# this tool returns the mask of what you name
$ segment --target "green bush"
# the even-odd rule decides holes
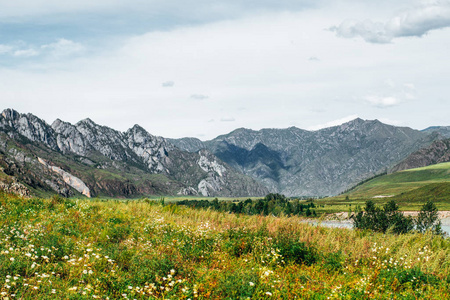
[[[277,248],[285,263],[291,262],[296,264],[300,264],[311,265],[315,263],[319,260],[319,255],[314,247],[307,246],[304,242],[301,242],[296,238],[290,235],[288,230],[280,230],[276,238],[275,237],[274,247]]]
[[[438,216],[438,210],[436,206],[432,201],[428,200],[422,207],[420,212],[416,221],[416,229],[420,232],[425,232],[429,230],[436,234],[442,234],[441,223]]]
[[[401,288],[402,286],[407,284],[412,286],[412,288],[416,288],[420,287],[424,284],[438,284],[440,279],[431,274],[427,274],[422,271],[417,267],[410,268],[412,269],[396,268],[384,269],[380,271],[378,278],[379,283],[387,284],[391,285],[395,283]]]
[[[355,228],[363,230],[369,229],[375,231],[386,233],[388,230],[397,234],[403,234],[409,232],[414,229],[414,223],[412,217],[405,217],[402,213],[398,211],[399,208],[393,199],[385,204],[382,208],[376,207],[374,202],[371,200],[367,200],[364,212],[358,207],[355,215],[352,216],[354,229]]]

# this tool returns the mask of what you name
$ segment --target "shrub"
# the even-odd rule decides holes
[[[438,217],[438,210],[436,206],[432,201],[428,200],[422,207],[421,211],[419,213],[418,217],[416,221],[416,227],[419,232],[424,232],[430,230],[436,234],[442,234],[441,223]]]
[[[402,286],[406,284],[410,284],[414,288],[420,287],[424,284],[435,284],[439,283],[439,279],[435,276],[431,274],[427,274],[422,271],[417,267],[410,268],[412,269],[398,268],[384,269],[379,272],[378,281],[386,285],[390,285],[398,289],[402,288]]]
[[[375,206],[375,203],[371,200],[367,200],[364,212],[358,207],[355,215],[352,216],[354,229],[355,228],[364,230],[367,229],[384,233],[389,230],[393,233],[402,234],[409,232],[414,229],[414,223],[411,217],[405,217],[402,213],[398,211],[398,206],[393,199],[385,204],[382,209]]]
[[[301,242],[296,238],[290,234],[288,230],[282,228],[278,233],[277,237],[275,238],[274,247],[277,248],[285,263],[291,262],[297,264],[302,264],[311,265],[317,262],[319,258],[318,254],[314,247],[307,246],[304,242]]]

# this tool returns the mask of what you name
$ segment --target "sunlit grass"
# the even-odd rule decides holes
[[[364,197],[368,198],[380,195],[384,195],[386,196],[399,194],[412,191],[430,184],[450,182],[450,163],[442,163],[421,168],[410,169],[382,176],[380,176],[368,181],[345,194],[353,198]]]
[[[261,299],[410,299],[449,299],[450,240],[430,235],[410,234],[398,236],[344,229],[318,227],[303,223],[300,217],[250,216],[191,209],[170,204],[163,206],[152,200],[127,201],[107,200],[69,200],[56,197],[49,199],[26,199],[0,194],[0,291],[2,299]]]

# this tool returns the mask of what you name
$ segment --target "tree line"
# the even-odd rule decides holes
[[[254,200],[250,199],[243,201],[220,201],[216,198],[212,200],[184,200],[176,202],[177,205],[182,205],[194,208],[208,209],[212,209],[217,211],[233,213],[238,213],[250,215],[268,215],[281,216],[279,215],[291,216],[295,215],[300,216],[316,216],[315,205],[312,200],[307,200],[306,203],[297,199],[292,200],[281,194],[275,193],[270,193],[263,198]]]

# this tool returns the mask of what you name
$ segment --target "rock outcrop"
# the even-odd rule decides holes
[[[0,190],[5,191],[3,192],[10,194],[14,194],[23,197],[30,197],[30,191],[22,184],[14,180],[15,181],[13,181],[9,183],[0,181]]]
[[[66,184],[67,184],[82,194],[89,198],[91,197],[90,189],[87,186],[81,179],[65,171],[58,167],[49,165],[46,161],[41,158],[38,157],[38,160],[42,165],[56,173],[60,175]]]
[[[417,168],[450,161],[450,139],[446,139],[444,140],[438,140],[434,142],[430,145],[415,152],[410,155],[405,159],[390,170],[392,173],[403,170]]]

